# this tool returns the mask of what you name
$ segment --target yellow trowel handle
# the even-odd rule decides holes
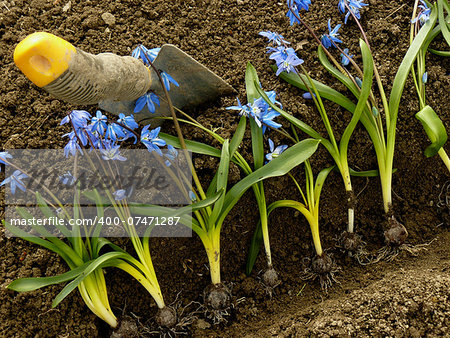
[[[90,104],[96,104],[102,101],[132,101],[143,95],[149,90],[151,82],[149,69],[140,61],[130,56],[120,56],[110,53],[103,53],[95,55],[81,51],[63,39],[51,34],[43,32],[38,32],[30,35],[18,44],[14,52],[14,60],[19,69],[35,84],[49,92],[57,98],[73,104],[83,105]]]

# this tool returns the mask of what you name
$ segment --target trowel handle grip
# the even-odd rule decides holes
[[[14,60],[19,69],[36,85],[43,88],[57,98],[72,104],[86,105],[91,104],[96,104],[102,101],[132,101],[143,95],[149,90],[151,82],[149,69],[140,61],[130,56],[120,56],[110,53],[103,53],[95,55],[81,51],[63,39],[51,34],[43,32],[37,32],[28,36],[16,46],[14,53]]]

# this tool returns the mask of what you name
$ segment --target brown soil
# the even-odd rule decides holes
[[[345,191],[338,173],[331,173],[321,197],[321,235],[324,247],[330,249],[341,268],[340,283],[327,294],[323,293],[317,283],[302,281],[299,276],[313,250],[307,224],[302,216],[290,210],[278,210],[270,218],[273,261],[282,282],[270,299],[260,282],[260,272],[265,266],[260,256],[252,276],[246,278],[244,271],[247,249],[258,215],[252,191],[247,192],[228,217],[222,235],[222,264],[223,280],[231,284],[236,307],[227,324],[212,327],[201,314],[188,333],[198,336],[302,336],[307,335],[340,336],[436,336],[448,334],[449,242],[449,206],[442,203],[448,190],[449,177],[439,157],[424,158],[423,151],[429,142],[414,115],[419,105],[410,79],[407,84],[399,114],[394,181],[394,205],[396,215],[405,225],[410,235],[408,242],[415,245],[437,239],[415,257],[403,252],[393,261],[362,267],[335,249],[335,240],[346,225]],[[217,73],[237,89],[240,99],[245,102],[244,71],[248,60],[258,69],[263,88],[276,90],[284,107],[319,130],[324,131],[321,121],[312,105],[301,98],[301,92],[278,80],[270,70],[264,39],[256,34],[262,30],[278,31],[290,41],[307,41],[298,52],[313,76],[342,90],[319,65],[312,40],[304,29],[288,26],[284,2],[195,0],[185,1],[73,1],[65,12],[67,1],[32,0],[0,0],[0,148],[60,148],[65,145],[61,137],[67,130],[58,124],[67,111],[77,108],[56,100],[32,84],[18,71],[12,60],[13,47],[27,35],[38,30],[52,32],[90,53],[111,52],[127,56],[138,42],[152,48],[167,43],[175,44]],[[106,336],[109,330],[87,309],[78,293],[74,292],[54,310],[50,302],[61,289],[59,285],[24,294],[7,291],[4,287],[17,277],[48,276],[64,272],[67,268],[59,258],[45,250],[18,239],[6,239],[2,233],[0,240],[0,336]],[[209,282],[206,254],[196,236],[188,239],[153,239],[151,245],[156,270],[167,304],[176,301],[185,306],[194,300],[201,301],[201,293]],[[408,46],[412,2],[403,0],[387,1],[369,0],[370,6],[363,11],[362,23],[368,34],[382,78],[388,92],[395,72]],[[141,333],[146,334],[156,328],[153,318],[157,309],[152,299],[134,280],[115,270],[106,270],[109,295],[116,314],[124,313],[139,318]],[[378,179],[354,178],[353,185],[358,196],[356,229],[371,250],[383,246],[383,214],[381,193]],[[427,98],[449,129],[448,101],[449,71],[443,58],[430,55],[427,59],[428,75]],[[223,137],[231,137],[238,117],[223,108],[235,103],[232,96],[192,112],[204,125],[216,128]],[[358,128],[353,137],[349,160],[352,167],[363,170],[377,167],[374,152],[365,130]],[[333,26],[341,22],[335,2],[316,0],[304,17],[319,32],[325,32],[327,19],[332,18]],[[268,203],[283,198],[299,198],[287,177],[267,181],[266,185]],[[340,29],[341,36],[353,54],[357,54],[358,27],[352,22]],[[338,136],[350,118],[334,105],[328,105],[328,111]],[[197,158],[196,162],[206,185],[218,161],[207,158]],[[332,164],[332,158],[321,148],[311,161],[316,170]],[[202,133],[191,128],[184,128],[187,138],[210,142]],[[100,16],[107,11],[115,16],[115,24],[108,26]],[[241,153],[250,158],[250,135],[246,135]],[[287,142],[277,135],[270,134],[275,143]],[[239,171],[234,167],[232,181],[239,178]],[[435,45],[442,49],[446,46],[440,39]],[[131,245],[124,240],[123,245],[131,251]],[[96,107],[84,107],[94,113]],[[301,176],[303,169],[299,168],[296,173]]]

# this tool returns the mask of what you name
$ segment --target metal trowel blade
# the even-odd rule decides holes
[[[178,87],[171,83],[170,88],[169,95],[174,106],[180,109],[189,109],[205,103],[215,101],[221,96],[236,93],[233,87],[232,87],[220,77],[175,46],[170,44],[164,44],[153,64],[157,70],[163,71],[170,75],[179,85]],[[164,93],[156,72],[151,69],[151,75],[152,83],[151,90],[160,97],[160,107],[156,106],[156,113],[151,115],[146,106],[141,112],[133,114],[138,121],[159,116],[167,116],[171,115],[168,105],[165,101]],[[104,101],[98,105],[103,109],[112,113],[119,114],[119,113],[132,114],[135,101],[120,102]],[[156,126],[156,122],[151,124]]]

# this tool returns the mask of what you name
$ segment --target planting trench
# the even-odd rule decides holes
[[[422,127],[414,117],[418,107],[416,93],[409,78],[401,104],[399,115],[393,189],[396,212],[410,234],[408,242],[414,245],[432,243],[416,257],[403,252],[393,261],[362,267],[335,249],[335,240],[346,225],[345,191],[338,173],[331,173],[322,192],[320,223],[323,246],[331,251],[342,269],[337,279],[341,282],[325,294],[316,283],[301,280],[299,276],[314,250],[307,223],[301,215],[286,209],[275,210],[269,221],[274,265],[282,281],[271,299],[262,287],[258,273],[265,265],[262,255],[258,259],[253,273],[249,278],[244,275],[247,250],[258,216],[257,206],[251,191],[247,192],[226,219],[222,236],[222,279],[231,284],[234,297],[239,301],[227,324],[213,326],[200,315],[188,332],[197,336],[331,335],[410,335],[414,337],[448,334],[449,242],[449,206],[445,204],[445,195],[449,193],[449,176],[439,157],[427,158],[422,154],[428,143]],[[138,43],[154,48],[168,42],[176,45],[228,81],[238,92],[240,99],[245,101],[244,73],[247,61],[251,61],[258,71],[264,90],[276,90],[285,109],[324,133],[322,122],[312,104],[301,98],[301,92],[280,81],[270,70],[265,39],[256,34],[263,30],[277,31],[293,44],[313,77],[341,90],[320,65],[312,39],[300,26],[289,27],[284,1],[85,1],[0,1],[0,148],[63,148],[66,142],[61,137],[68,130],[58,124],[69,110],[83,108],[95,113],[95,107],[74,107],[53,98],[29,82],[18,70],[11,59],[15,45],[27,35],[38,30],[52,33],[91,53],[110,52],[127,56]],[[55,309],[51,309],[51,301],[61,289],[61,284],[29,293],[20,294],[4,289],[7,284],[20,277],[49,276],[68,271],[64,262],[49,252],[18,239],[7,239],[2,232],[0,239],[0,336],[105,336],[108,328],[87,309],[78,292],[74,292]],[[200,294],[209,281],[206,255],[199,239],[195,236],[187,239],[151,239],[151,249],[156,271],[165,299],[186,306],[192,301],[201,301]],[[362,23],[367,32],[387,92],[409,43],[409,22],[413,5],[411,1],[371,1],[362,14]],[[155,303],[140,285],[119,270],[106,270],[109,295],[115,313],[134,314],[139,320],[140,333],[147,334],[156,327],[153,318],[157,310]],[[354,178],[354,190],[358,195],[356,228],[372,251],[383,245],[383,215],[381,191],[377,178]],[[449,70],[444,58],[427,54],[428,83],[427,88],[428,102],[438,113],[450,131],[448,107]],[[221,136],[231,138],[239,116],[223,108],[235,104],[235,97],[226,97],[211,105],[206,105],[189,113],[205,125],[217,129]],[[359,125],[350,143],[349,162],[352,167],[362,170],[377,168],[374,151],[365,131]],[[334,2],[314,0],[310,10],[303,16],[319,32],[325,32],[328,18],[332,18],[334,25],[343,21]],[[284,198],[299,199],[288,177],[267,180],[265,187],[269,203]],[[218,164],[214,158],[196,157],[195,163],[206,186]],[[340,29],[341,38],[355,55],[359,35],[355,24],[351,22]],[[330,119],[340,135],[350,117],[336,106],[329,104]],[[312,166],[316,170],[332,164],[332,160],[323,148],[312,157]],[[193,127],[182,127],[186,138],[217,144]],[[250,134],[246,133],[241,153],[247,158],[251,157]],[[230,180],[233,184],[242,176],[237,167],[232,166]],[[270,135],[276,145],[287,141],[274,134]],[[118,242],[131,251],[131,244],[125,239]],[[175,134],[168,122],[163,128],[165,132]],[[445,48],[444,40],[437,40],[435,47]],[[300,176],[304,170],[300,166],[295,173]],[[187,311],[196,309],[192,303]]]

